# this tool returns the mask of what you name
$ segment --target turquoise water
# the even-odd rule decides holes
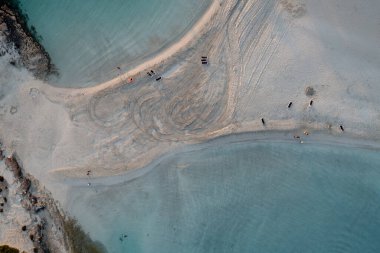
[[[29,18],[29,24],[34,26],[43,39],[42,43],[50,55],[54,64],[59,68],[60,78],[49,80],[52,84],[63,87],[81,87],[90,86],[117,76],[121,72],[128,70],[139,64],[161,49],[182,36],[195,23],[210,4],[211,0],[113,0],[109,1],[89,0],[80,1],[58,0],[20,0],[22,9],[26,12]],[[121,68],[120,72],[117,67]]]
[[[380,252],[380,158],[379,151],[355,148],[346,148],[328,145],[266,142],[217,145],[206,149],[182,153],[166,158],[147,174],[128,182],[113,186],[75,187],[70,194],[72,199],[68,207],[93,238],[102,242],[110,252],[157,253],[196,253],[293,252]],[[128,237],[120,238],[125,233]]]

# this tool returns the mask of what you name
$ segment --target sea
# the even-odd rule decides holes
[[[76,88],[92,86],[116,77],[138,65],[153,56],[158,52],[183,36],[195,23],[205,11],[210,4],[212,0],[111,0],[107,1],[93,0],[72,1],[68,0],[19,0],[21,9],[27,14],[29,27],[33,26],[36,30],[41,43],[46,49],[59,72],[59,76],[50,78],[49,83],[59,87],[69,87]]]
[[[380,252],[380,153],[378,149],[323,143],[300,143],[293,141],[241,141],[234,143],[234,137],[230,137],[228,142],[202,145],[195,149],[168,155],[157,163],[144,175],[112,185],[74,186],[69,193],[70,201],[67,205],[72,215],[76,217],[93,239],[101,242],[110,253],[122,252],[141,253],[246,253],[343,252],[348,253],[363,252]]]

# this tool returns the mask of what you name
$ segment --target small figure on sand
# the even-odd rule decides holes
[[[149,71],[151,72],[147,72],[147,75],[151,77],[153,77],[157,74],[152,70]],[[162,77],[158,75],[158,77],[154,79],[157,81],[158,81],[162,79]]]
[[[313,104],[313,100],[310,100],[309,105],[310,108]]]
[[[340,128],[342,132],[344,132],[344,128],[343,125],[340,125]]]
[[[91,172],[91,170],[88,170],[86,174],[88,176],[90,176]]]
[[[291,107],[293,103],[291,102],[289,102],[288,107],[289,109]]]
[[[265,121],[264,118],[261,118],[261,121],[263,125],[265,125]]]
[[[201,59],[201,63],[204,64],[208,64],[208,61],[207,56],[202,56]]]

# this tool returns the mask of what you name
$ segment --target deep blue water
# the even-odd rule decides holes
[[[178,154],[165,159],[147,174],[131,181],[114,186],[97,186],[92,189],[85,187],[76,187],[70,194],[72,200],[69,204],[69,208],[92,237],[103,242],[110,252],[157,253],[209,253],[234,252],[238,253],[251,252],[263,253],[276,252],[346,252],[380,252],[380,151],[366,149],[338,147],[329,145],[267,142],[220,145],[205,149]],[[119,239],[125,233],[128,237]]]

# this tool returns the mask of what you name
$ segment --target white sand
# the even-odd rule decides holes
[[[324,129],[331,135],[356,137],[378,142],[380,134],[380,101],[377,97],[380,91],[380,50],[378,46],[380,39],[379,22],[380,2],[376,0],[366,0],[359,2],[352,0],[324,0],[316,2],[309,0],[273,0],[239,1],[215,1],[207,12],[191,31],[165,51],[119,78],[110,81],[91,88],[74,90],[54,88],[30,78],[7,65],[1,65],[10,75],[1,80],[10,89],[3,89],[5,96],[0,102],[0,136],[11,149],[16,150],[25,165],[25,169],[43,182],[61,202],[66,200],[65,189],[55,189],[55,181],[72,183],[71,178],[81,178],[80,183],[87,184],[86,170],[91,170],[91,178],[123,174],[127,171],[145,166],[164,154],[193,143],[197,143],[226,134],[252,131],[306,129],[313,134],[313,130]],[[151,68],[165,77],[159,83],[148,77],[145,72]],[[307,86],[312,86],[317,91],[313,97],[307,97],[304,91]],[[200,55],[208,55],[210,64],[206,66],[200,64]],[[124,85],[119,82],[131,76],[135,78],[135,83]],[[17,107],[17,113],[10,114],[11,106]],[[344,134],[339,129],[339,124],[345,125]],[[312,98],[315,102],[311,108],[307,106]],[[263,116],[266,122],[265,127],[260,123]],[[287,106],[291,100],[294,104],[289,110]]]

